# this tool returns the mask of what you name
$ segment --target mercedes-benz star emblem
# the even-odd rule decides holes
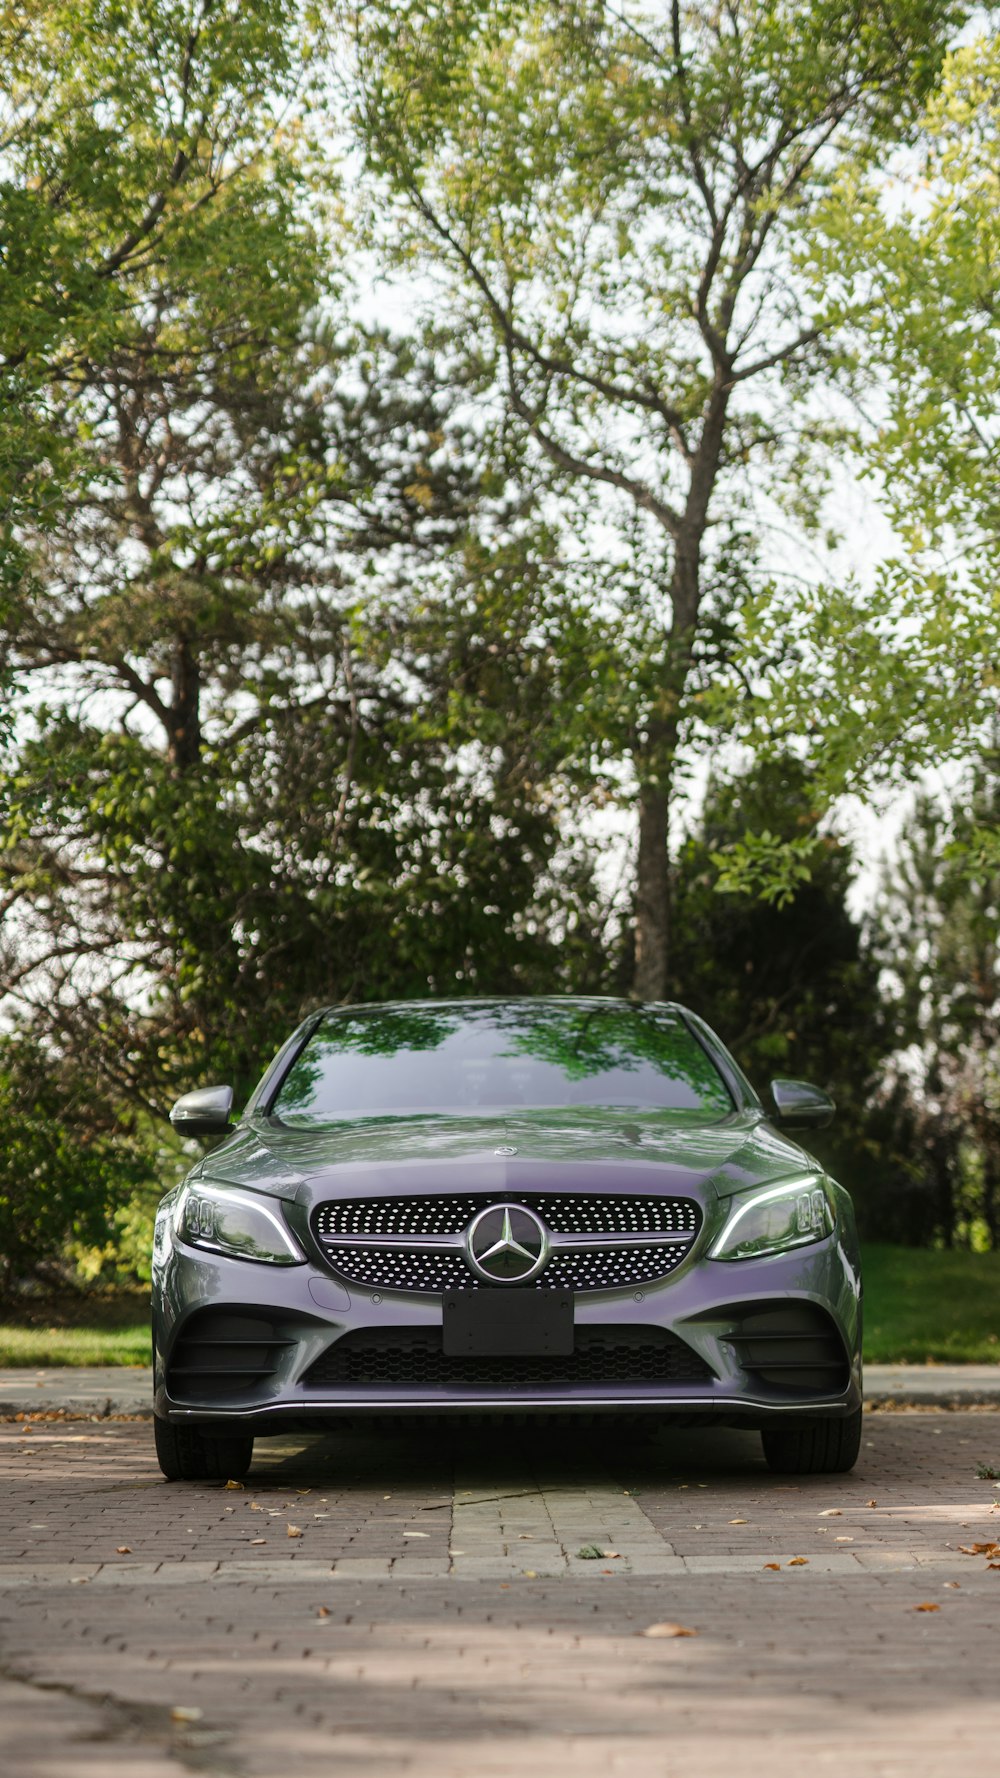
[[[512,1157],[516,1155],[518,1151],[516,1147],[508,1145],[502,1145],[495,1148],[494,1155],[500,1157]]]
[[[516,1204],[505,1203],[491,1206],[479,1212],[469,1225],[465,1237],[466,1254],[471,1269],[482,1280],[491,1284],[515,1284],[527,1282],[541,1271],[549,1255],[549,1240],[544,1226],[534,1213]]]

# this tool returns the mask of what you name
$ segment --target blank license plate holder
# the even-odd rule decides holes
[[[574,1351],[574,1294],[552,1290],[482,1288],[446,1294],[443,1306],[443,1349],[445,1356],[476,1357],[537,1355],[566,1356]]]

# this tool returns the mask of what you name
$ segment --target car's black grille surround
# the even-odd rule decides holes
[[[170,1355],[166,1375],[167,1393],[175,1402],[197,1404],[254,1394],[282,1368],[282,1358],[298,1342],[280,1333],[271,1318],[248,1312],[209,1309],[197,1312],[186,1323]]]
[[[313,1364],[302,1379],[304,1388],[414,1389],[461,1387],[504,1392],[536,1388],[622,1387],[632,1385],[704,1385],[712,1382],[715,1374],[702,1358],[675,1335],[661,1328],[626,1325],[576,1330],[574,1352],[564,1356],[537,1355],[477,1357],[445,1355],[441,1329],[420,1327],[358,1330],[338,1338]]]
[[[725,1336],[740,1366],[753,1381],[792,1395],[840,1394],[849,1385],[850,1367],[845,1347],[831,1317],[817,1305],[805,1302],[775,1302],[742,1307]]]
[[[545,1267],[531,1287],[584,1293],[634,1287],[668,1276],[688,1256],[700,1230],[703,1214],[694,1199],[674,1197],[511,1192],[505,1196],[460,1194],[331,1201],[316,1208],[312,1218],[313,1233],[326,1262],[346,1280],[373,1290],[437,1294],[480,1287],[461,1251],[451,1245],[429,1250],[418,1245],[423,1241],[457,1241],[477,1213],[495,1202],[511,1202],[534,1211],[555,1237],[586,1237],[591,1244],[580,1251],[556,1245]],[[670,1244],[657,1244],[656,1236],[674,1237]],[[614,1237],[627,1237],[630,1245],[615,1244]],[[648,1246],[641,1241],[642,1235],[653,1237]],[[607,1246],[599,1245],[601,1236],[609,1237]]]

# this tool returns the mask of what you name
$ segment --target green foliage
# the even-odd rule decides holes
[[[974,835],[996,831],[1000,817],[1000,779],[996,752],[984,756],[950,809],[920,797],[887,879],[874,918],[873,951],[883,968],[883,985],[896,1053],[886,1069],[877,1122],[899,1160],[889,1173],[895,1191],[884,1207],[880,1231],[899,1239],[983,1248],[1000,1246],[1000,1073],[997,1066],[1000,967],[997,944],[1000,885],[995,856],[975,867]]]
[[[869,1099],[881,1060],[893,1041],[882,1017],[877,963],[866,954],[861,931],[845,905],[853,868],[849,847],[819,832],[809,776],[799,763],[786,757],[711,783],[699,829],[680,851],[674,873],[674,942],[681,995],[718,1030],[764,1098],[773,1076],[805,1078],[833,1093],[838,1116],[831,1130],[810,1136],[807,1143],[856,1196],[862,1226],[870,1222],[882,1188],[870,1165]],[[791,885],[786,898],[763,897],[748,885],[719,895],[713,861],[765,830],[790,847],[805,849],[812,862],[808,879]]]
[[[754,482],[805,525],[817,525],[825,489],[824,453],[837,431],[819,417],[813,390],[838,370],[838,315],[797,267],[840,168],[871,167],[912,134],[965,8],[945,0],[893,0],[876,8],[797,0],[659,8],[533,0],[340,0],[356,64],[355,127],[366,158],[372,239],[379,253],[410,273],[415,261],[434,268],[435,302],[468,354],[471,377],[507,414],[504,439],[527,468],[550,479],[567,526],[602,535],[617,526],[624,580],[640,597],[608,598],[609,619],[627,634],[635,661],[616,734],[619,777],[639,806],[635,993],[661,999],[669,983],[667,844],[670,799],[705,715],[699,672],[734,616],[723,538],[755,528]],[[763,842],[726,867],[743,882],[774,880],[779,898],[802,879],[801,858]]]
[[[111,1218],[145,1174],[145,1159],[132,1119],[99,1090],[78,1063],[53,1058],[26,1033],[6,1037],[0,1045],[0,1124],[4,1131],[0,1157],[0,1296],[21,1276],[56,1266],[68,1241],[95,1243],[109,1239]]]
[[[839,341],[839,373],[866,419],[852,440],[856,458],[896,533],[891,555],[870,576],[849,585],[818,587],[806,603],[758,598],[745,612],[748,665],[760,696],[748,737],[808,735],[819,793],[827,804],[845,790],[867,797],[949,757],[967,759],[985,742],[995,713],[1000,603],[996,562],[1000,512],[997,415],[1000,389],[1000,208],[997,202],[1000,39],[991,33],[952,50],[927,101],[913,153],[902,161],[874,165],[866,154],[844,160],[799,245],[800,271],[812,280],[826,326]],[[962,845],[990,845],[989,831],[963,834]]]

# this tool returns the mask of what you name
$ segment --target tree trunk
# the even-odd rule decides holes
[[[669,786],[663,781],[644,784],[640,789],[636,900],[634,997],[644,1001],[657,1001],[667,998],[668,970],[670,951],[670,900],[668,834],[670,801]]]
[[[169,713],[170,725],[168,751],[170,762],[182,771],[197,764],[201,750],[200,709],[200,667],[197,655],[188,637],[181,637],[177,639],[171,667],[172,697]]]
[[[662,1000],[668,996],[670,980],[670,897],[669,816],[684,700],[691,669],[701,601],[700,557],[712,494],[719,469],[730,390],[728,379],[717,371],[715,387],[708,405],[697,452],[692,462],[684,517],[674,539],[674,562],[669,591],[672,616],[669,659],[659,705],[649,725],[648,742],[640,769],[639,822],[636,901],[634,997],[641,1000]]]

